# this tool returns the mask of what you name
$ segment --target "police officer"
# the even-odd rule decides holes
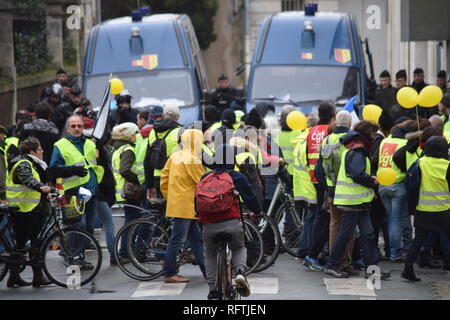
[[[421,248],[425,243],[430,232],[444,232],[450,240],[450,163],[448,153],[448,144],[444,137],[438,136],[433,136],[426,141],[424,151],[424,156],[418,160],[418,164],[421,174],[418,202],[415,208],[415,216],[414,220],[415,232],[415,236],[409,249],[406,260],[404,270],[401,275],[402,278],[412,281],[421,281],[416,276],[413,266],[417,259]]]
[[[57,181],[64,191],[65,197],[77,196],[80,187],[87,189],[92,193],[92,197],[86,204],[85,214],[83,216],[81,226],[88,230],[89,232],[93,233],[93,223],[95,215],[97,188],[103,177],[104,168],[97,164],[96,144],[83,136],[83,132],[84,126],[82,117],[78,115],[73,115],[68,118],[66,127],[67,133],[65,137],[57,141],[53,150],[52,158],[50,164],[51,176],[60,178]],[[93,265],[80,258],[72,262],[73,265],[80,265],[82,269],[91,270]]]
[[[223,73],[218,77],[218,86],[211,95],[210,100],[211,98],[211,104],[215,106],[218,110],[221,115],[223,110],[230,107],[234,109],[239,109],[243,108],[237,103],[241,95],[238,90],[230,86],[228,77]]]
[[[137,123],[137,117],[138,111],[131,108],[131,101],[132,97],[127,89],[125,89],[117,95],[116,94],[115,98],[117,105],[117,109],[110,115],[109,123],[112,127],[127,122]]]
[[[6,193],[8,204],[18,206],[20,210],[11,215],[18,250],[25,250],[25,243],[30,240],[32,248],[30,254],[32,260],[39,254],[36,242],[44,221],[45,199],[45,194],[50,192],[50,187],[44,184],[47,182],[45,171],[48,165],[43,161],[43,151],[37,139],[30,138],[21,142],[20,147],[21,154],[12,160],[9,168],[9,172],[6,185]],[[13,265],[10,269],[10,275],[6,286],[10,288],[32,285],[24,280],[20,277],[20,266]],[[33,287],[38,287],[42,285],[48,285],[53,283],[47,279],[42,272],[42,267],[39,262],[35,262],[32,266],[33,274],[33,279],[32,283]]]

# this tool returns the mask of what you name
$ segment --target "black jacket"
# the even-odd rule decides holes
[[[22,141],[29,137],[33,137],[37,138],[40,142],[41,146],[44,151],[44,161],[49,165],[51,158],[54,146],[54,144],[58,141],[60,137],[60,133],[58,129],[54,123],[50,121],[43,119],[36,119],[29,123],[24,124],[22,129],[20,133],[19,139]]]
[[[240,90],[238,90],[232,87],[228,87],[230,88],[224,89],[216,88],[212,94],[211,93],[210,102],[214,107],[215,105],[221,115],[226,108],[234,107],[233,106],[235,103],[236,98],[240,98],[241,94]]]
[[[111,161],[112,153],[108,151],[105,147],[101,142],[97,142],[96,145],[97,150],[99,150],[98,164],[104,168],[104,173],[102,181],[98,187],[99,192],[98,193],[98,200],[107,202],[111,206],[116,202],[115,191],[115,181],[111,165]]]
[[[38,172],[41,182],[35,179],[32,173],[32,169],[29,163],[24,161],[20,163],[14,172],[13,177],[13,182],[16,184],[20,184],[39,192],[41,192],[40,188],[46,184],[48,180],[47,173],[39,164],[35,163],[33,159],[27,155],[20,154],[20,155],[14,158],[9,165],[8,170],[10,172],[17,162],[24,159],[32,162],[34,169]],[[37,211],[41,210],[43,204],[48,202],[47,201],[45,196],[41,196],[41,201],[38,207],[37,207],[32,211]]]
[[[109,121],[108,121],[111,127],[127,122],[137,123],[137,118],[138,112],[136,109],[128,108],[122,108],[118,107],[110,116]]]
[[[145,182],[147,188],[150,189],[155,187],[153,182],[154,174],[154,168],[150,160],[151,153],[150,148],[147,148],[147,152],[144,161]],[[178,127],[183,127],[179,123],[174,121],[169,118],[161,118],[156,120],[154,124],[153,129],[155,133],[160,133],[168,130],[177,128]],[[178,135],[178,142],[183,132],[183,129],[180,129]]]

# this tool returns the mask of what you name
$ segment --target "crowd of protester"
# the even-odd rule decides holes
[[[231,175],[245,202],[256,213],[267,212],[277,185],[277,170],[285,166],[291,180],[291,190],[304,223],[299,239],[297,260],[312,270],[325,272],[339,278],[358,275],[360,268],[368,276],[367,268],[383,260],[406,264],[402,278],[418,281],[413,268],[416,259],[420,267],[450,269],[450,178],[448,144],[450,140],[450,84],[444,71],[439,72],[436,83],[444,93],[441,103],[434,108],[404,109],[396,102],[396,92],[408,84],[406,70],[397,71],[393,88],[388,70],[380,73],[380,85],[371,99],[384,110],[377,124],[366,121],[352,124],[352,116],[346,111],[337,111],[333,101],[322,101],[317,111],[308,115],[308,129],[292,130],[287,124],[287,117],[295,108],[286,104],[278,115],[275,106],[269,103],[260,103],[247,114],[229,106],[204,105],[203,119],[184,128],[180,123],[180,109],[175,105],[149,106],[139,110],[132,108],[132,94],[126,89],[116,96],[117,109],[111,112],[103,138],[97,141],[91,138],[97,115],[91,103],[76,84],[72,86],[61,68],[57,73],[55,82],[43,91],[39,102],[16,114],[16,123],[8,129],[0,127],[0,150],[7,161],[0,161],[0,197],[2,201],[16,202],[7,191],[13,185],[24,185],[34,191],[24,196],[38,198],[36,206],[21,206],[22,219],[15,224],[22,247],[28,239],[33,243],[37,237],[36,228],[44,215],[46,185],[58,186],[66,196],[76,196],[82,186],[92,194],[79,226],[91,232],[98,226],[104,228],[111,266],[129,263],[124,242],[117,258],[113,255],[114,231],[112,207],[116,202],[147,208],[154,201],[167,199],[166,216],[173,218],[173,229],[164,265],[165,282],[186,282],[190,279],[179,276],[176,267],[176,253],[188,240],[203,275],[210,285],[209,298],[213,298],[213,274],[211,234],[215,232],[211,224],[201,228],[194,207],[195,186],[212,170],[216,172],[239,172]],[[378,183],[377,171],[385,167],[393,168],[398,176],[394,184],[385,187]],[[423,69],[417,68],[410,86],[419,92],[426,86]],[[124,210],[126,223],[140,217],[141,211],[127,205]],[[8,282],[9,287],[30,285],[13,271]],[[236,242],[239,274],[243,274],[245,267],[242,257],[243,242]],[[40,266],[35,266],[34,286],[49,284],[40,270]],[[89,261],[79,258],[71,263],[79,265],[82,270],[93,268]],[[415,185],[408,184],[407,171],[414,170]],[[230,222],[228,227],[236,231],[237,226]],[[389,273],[381,272],[381,278],[390,277]],[[234,154],[231,160],[224,153]],[[239,217],[234,212],[229,219]]]

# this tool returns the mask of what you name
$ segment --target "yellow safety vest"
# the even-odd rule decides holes
[[[177,127],[179,128],[171,129],[167,130],[163,132],[157,133],[154,129],[150,132],[148,140],[149,146],[151,146],[156,140],[156,134],[158,138],[160,138],[164,137],[166,133],[170,130],[172,130],[167,136],[165,139],[166,143],[166,147],[167,157],[170,157],[174,152],[178,150],[178,135],[181,128],[182,127]],[[157,177],[161,176],[162,168],[161,170],[157,169],[154,169],[154,176]]]
[[[59,150],[64,160],[66,166],[82,166],[89,171],[85,177],[73,176],[65,178],[57,178],[62,184],[64,190],[71,189],[83,185],[89,181],[90,177],[89,169],[92,169],[96,175],[97,183],[100,184],[103,178],[104,170],[102,166],[97,165],[96,148],[94,142],[88,139],[85,140],[84,147],[84,155],[79,151],[75,145],[65,138],[62,138],[55,143],[55,145]]]
[[[148,144],[147,139],[142,137],[140,133],[136,135],[136,143],[135,152],[136,160],[133,166],[133,171],[137,174],[139,181],[140,184],[143,184],[145,181],[144,162],[147,150]]]
[[[294,160],[293,183],[293,187],[294,199],[298,201],[305,201],[310,204],[317,204],[316,189],[311,181],[309,172],[308,167],[306,155],[307,151],[307,145],[306,140],[301,140],[296,146],[293,152]]]
[[[235,158],[236,158],[236,164],[234,168],[234,170],[239,172],[239,166],[243,163],[249,158],[256,167],[257,163],[256,160],[253,154],[249,152],[243,152],[238,154],[237,154]]]
[[[351,178],[347,176],[345,165],[346,161],[346,156],[350,149],[345,149],[342,154],[341,164],[336,185],[334,201],[334,205],[344,205],[342,206],[360,205],[365,203],[369,203],[373,200],[374,196],[374,190],[361,185],[354,182]],[[365,172],[370,175],[370,168],[371,170],[370,162],[368,157],[366,157],[366,165]]]
[[[294,167],[294,158],[293,153],[296,143],[291,141],[302,132],[297,130],[293,130],[291,131],[282,131],[275,137],[275,141],[281,149],[283,153],[283,158],[287,164],[287,170],[290,175],[293,175]]]
[[[380,145],[379,152],[379,158],[377,175],[382,168],[391,168],[395,171],[396,175],[396,183],[403,181],[406,177],[406,173],[402,172],[393,161],[393,156],[395,152],[407,144],[407,140],[399,138],[392,138],[391,135],[383,139]]]
[[[115,180],[116,184],[115,183],[116,193],[116,201],[118,202],[122,202],[126,200],[121,196],[121,193],[125,183],[125,180],[120,173],[120,158],[123,152],[130,150],[131,151],[136,155],[135,148],[129,144],[125,144],[113,152],[112,161],[112,167]],[[134,164],[131,170],[131,171],[137,174],[135,170],[136,168]]]
[[[31,166],[32,172],[33,177],[40,182],[41,181],[38,173],[35,169],[31,161],[25,159],[21,159],[15,164],[10,172],[7,176],[6,183],[6,196],[8,205],[15,206],[19,206],[19,212],[30,212],[37,207],[40,202],[41,197],[41,193],[25,186],[26,185],[18,184],[14,183],[13,179],[14,173],[20,163],[24,162],[28,162]]]
[[[446,179],[446,175],[450,161],[440,158],[434,158],[426,156],[419,159],[419,167],[421,171],[421,177],[419,199],[416,210],[426,212],[440,212],[450,210],[450,192],[448,187],[448,183]]]
[[[405,155],[406,159],[406,169],[408,170],[413,163],[419,158],[423,151],[421,147],[418,147],[415,152],[411,153],[407,151]]]
[[[450,117],[449,119],[446,115],[442,115],[441,117],[444,122],[444,132],[450,132]]]

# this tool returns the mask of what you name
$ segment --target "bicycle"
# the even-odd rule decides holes
[[[154,213],[146,217],[132,221],[122,227],[116,235],[114,248],[115,256],[118,257],[121,239],[124,234],[127,234],[126,247],[127,256],[131,263],[131,266],[124,265],[117,259],[119,268],[128,276],[136,280],[143,281],[153,280],[162,276],[164,259],[170,238],[171,232],[171,220],[162,216],[158,216]],[[244,219],[244,242],[247,249],[247,274],[251,273],[257,268],[261,261],[263,254],[263,239],[257,227],[247,219]],[[193,263],[189,249],[183,248],[177,258],[177,265],[178,269],[182,264]]]
[[[301,212],[298,212],[295,206],[295,201],[288,188],[289,180],[288,174],[284,168],[285,167],[280,167],[277,176],[278,183],[273,197],[268,210],[267,215],[274,217],[274,220],[278,227],[281,237],[281,246],[285,252],[295,257],[297,256],[297,249],[299,245],[300,235],[303,229],[303,218]],[[282,202],[280,206],[276,211],[273,215],[275,206],[278,201]]]
[[[264,213],[260,213],[259,215],[254,215],[247,209],[243,203],[240,203],[242,213],[244,218],[249,220],[256,225],[263,239],[263,256],[261,261],[254,271],[255,272],[260,272],[265,270],[274,264],[280,252],[281,246],[281,237],[280,232],[276,223],[271,217]]]
[[[48,279],[60,287],[80,287],[92,281],[99,271],[102,263],[102,254],[100,246],[96,239],[87,231],[66,225],[80,220],[82,216],[70,216],[63,208],[64,196],[60,195],[55,189],[49,193],[50,210],[37,239],[37,254],[32,256],[31,251],[28,260],[26,256],[28,250],[17,250],[10,217],[11,213],[19,208],[11,206],[0,206],[0,214],[6,215],[7,222],[0,231],[0,281],[5,277],[11,265],[18,265],[21,270],[36,263],[42,264],[43,270]],[[91,263],[87,264],[84,259],[88,259]],[[7,231],[12,237],[6,237]]]
[[[214,241],[218,243],[217,262],[216,287],[217,292],[218,296],[218,300],[240,300],[241,297],[236,288],[233,284],[232,277],[232,252],[228,246],[228,242],[231,241],[231,235],[225,232],[221,232],[216,235]]]

